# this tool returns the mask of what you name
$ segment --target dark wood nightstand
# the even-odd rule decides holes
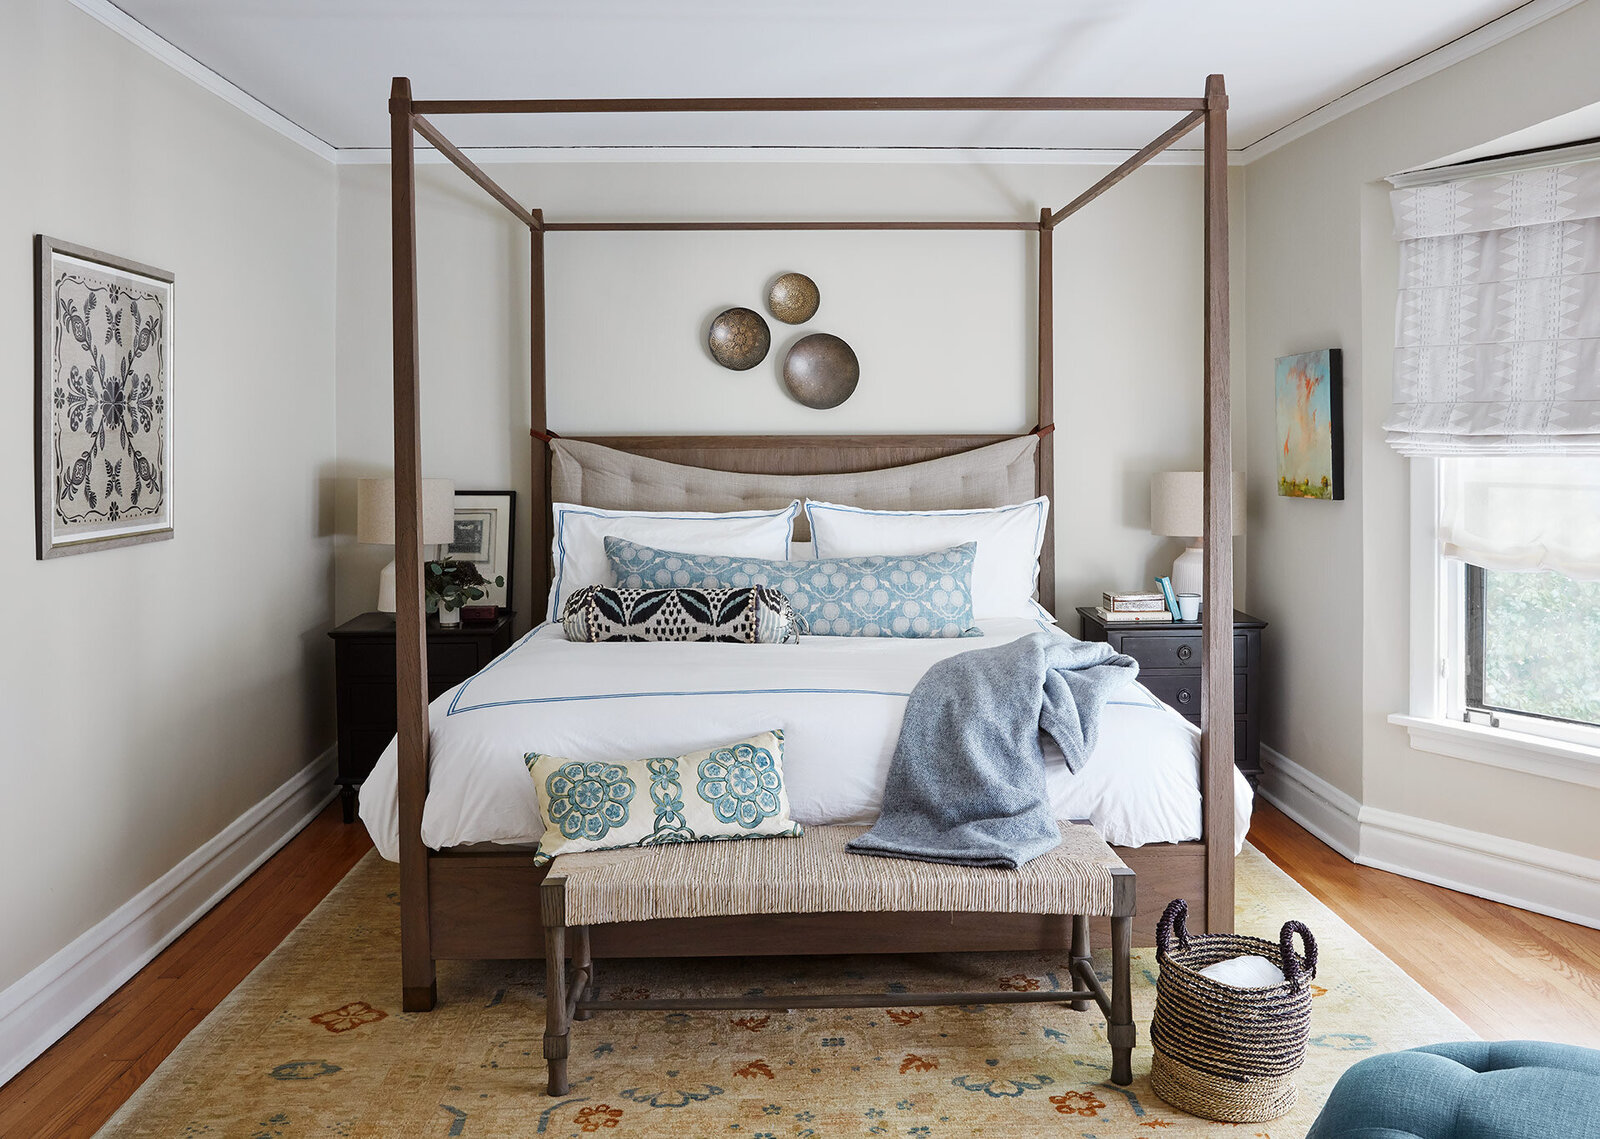
[[[354,821],[358,789],[396,733],[397,699],[395,621],[393,613],[367,612],[329,631],[336,644],[336,705],[338,740],[338,773],[345,823]],[[450,628],[440,627],[432,616],[428,619],[427,644],[430,701],[482,669],[512,644],[512,612],[504,611],[492,622],[466,623]]]
[[[1197,725],[1201,718],[1200,662],[1201,658],[1201,623],[1117,624],[1104,622],[1091,607],[1078,607],[1084,640],[1107,641],[1118,651],[1134,658],[1140,665],[1139,681],[1155,695]],[[1267,623],[1235,609],[1234,613],[1235,763],[1254,789],[1260,778],[1261,634]]]

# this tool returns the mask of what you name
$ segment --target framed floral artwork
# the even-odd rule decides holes
[[[455,495],[453,538],[445,552],[456,560],[473,562],[488,583],[482,604],[493,604],[503,609],[511,609],[515,500],[515,491],[457,491]],[[505,586],[497,587],[492,583],[497,576],[505,578]]]
[[[172,273],[42,235],[36,235],[36,421],[37,558],[41,559],[172,538],[173,531]]]

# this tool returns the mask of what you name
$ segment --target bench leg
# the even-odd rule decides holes
[[[573,928],[573,966],[575,971],[586,970],[580,1000],[591,1000],[594,994],[594,967],[590,949],[590,932],[587,926]],[[592,1011],[580,1009],[574,1012],[573,1020],[586,1021],[594,1015]]]
[[[1131,1053],[1136,1040],[1136,1028],[1133,1021],[1131,989],[1131,965],[1132,915],[1111,918],[1113,976],[1110,1013],[1108,1017],[1108,1039],[1113,1053],[1112,1083],[1125,1086],[1132,1082]]]
[[[1088,918],[1082,915],[1073,915],[1072,926],[1070,959],[1074,968],[1082,967],[1092,969],[1089,935]],[[1080,1012],[1088,1012],[1092,1006],[1089,1000],[1076,1000],[1069,1003],[1072,1010]],[[1073,988],[1081,988],[1081,983],[1074,977]]]
[[[547,1093],[552,1096],[565,1095],[570,1090],[567,1071],[570,1027],[567,1017],[565,926],[551,925],[546,927],[545,938],[547,1005],[545,1030],[543,1038],[543,1056],[547,1060],[549,1074]]]

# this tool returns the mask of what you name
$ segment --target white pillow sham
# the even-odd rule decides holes
[[[1045,495],[1027,502],[999,508],[934,511],[874,510],[807,499],[805,506],[817,559],[844,558],[873,554],[896,555],[919,554],[969,542],[978,543],[972,583],[974,619],[1014,618],[1056,620],[1034,600],[1049,500]]]
[[[613,535],[644,545],[697,554],[709,554],[781,560],[789,557],[794,520],[801,508],[798,499],[783,508],[722,513],[682,511],[655,512],[610,510],[559,502],[553,504],[552,583],[545,620],[557,621],[570,594],[588,585],[616,586],[604,548],[604,536]]]

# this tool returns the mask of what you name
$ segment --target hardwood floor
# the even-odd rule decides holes
[[[1600,1049],[1600,931],[1347,862],[1266,802],[1259,800],[1248,837],[1253,844],[1376,946],[1484,1038],[1551,1040]]]
[[[310,912],[372,846],[364,826],[343,824],[337,799],[282,849],[55,1045],[0,1089],[0,1136],[30,1137],[92,1136],[191,1030]]]
[[[0,1092],[0,1136],[91,1136],[194,1027],[278,944],[372,846],[363,826],[344,826],[335,803],[220,904]],[[1349,863],[1264,802],[1259,802],[1249,837],[1255,845],[1367,938],[1485,1038],[1545,1038],[1600,1048],[1600,932]]]

